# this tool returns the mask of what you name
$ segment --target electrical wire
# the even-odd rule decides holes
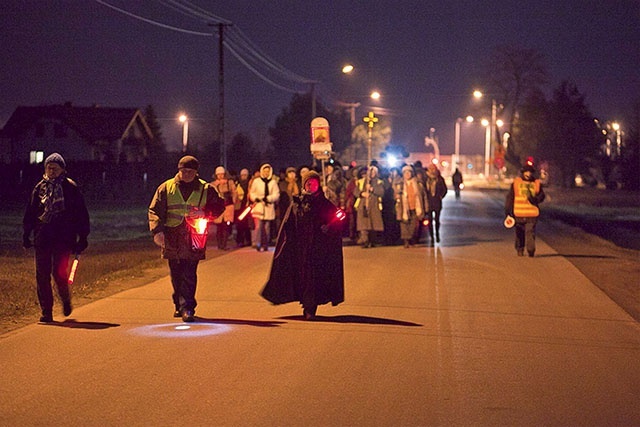
[[[102,0],[93,0],[100,4],[107,7],[131,17],[145,22],[154,25],[167,29],[194,35],[203,36],[207,36],[209,37],[214,36],[210,33],[205,33],[188,30],[172,26],[148,19],[112,5]]]
[[[208,25],[223,25],[230,26],[222,43],[242,65],[258,77],[267,83],[277,88],[288,92],[297,93],[306,92],[290,86],[290,84],[314,84],[320,82],[303,77],[289,70],[265,54],[236,26],[227,20],[211,13],[186,0],[156,0],[162,5],[189,18],[193,18]],[[216,35],[212,33],[206,33],[189,30],[166,24],[138,15],[113,5],[103,0],[94,0],[99,4],[138,20],[167,29],[193,35],[211,37]],[[274,80],[284,80],[280,84]],[[266,76],[271,73],[273,77]]]

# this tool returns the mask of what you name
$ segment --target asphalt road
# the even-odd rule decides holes
[[[462,200],[446,199],[441,244],[434,247],[344,248],[346,302],[336,307],[320,306],[318,321],[303,321],[299,305],[270,306],[258,294],[267,276],[272,254],[244,248],[200,264],[197,323],[187,325],[173,318],[169,277],[77,308],[69,320],[51,325],[31,325],[0,336],[0,425],[131,426],[189,425],[194,426],[303,426],[550,425],[640,425],[640,368],[640,324],[609,298],[595,283],[540,237],[535,258],[515,256],[512,231],[501,227],[501,204],[483,193],[468,191]]]

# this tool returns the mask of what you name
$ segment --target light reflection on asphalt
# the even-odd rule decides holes
[[[151,337],[170,338],[187,338],[200,337],[212,335],[216,335],[228,332],[231,328],[230,326],[211,323],[201,323],[195,322],[190,324],[180,323],[172,323],[149,325],[138,327],[131,330],[129,332],[136,335]]]

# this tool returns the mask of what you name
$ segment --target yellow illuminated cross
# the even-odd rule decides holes
[[[376,118],[373,112],[369,112],[367,117],[365,117],[364,116],[363,121],[367,123],[369,128],[373,128],[375,123],[379,122],[377,116]]]

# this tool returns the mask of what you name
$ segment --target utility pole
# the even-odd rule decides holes
[[[224,84],[224,28],[233,25],[230,23],[209,24],[211,25],[217,25],[218,29],[218,42],[219,59],[218,82],[219,95],[218,118],[218,140],[220,144],[220,164],[226,168],[227,168],[227,162],[225,138],[225,107]]]

